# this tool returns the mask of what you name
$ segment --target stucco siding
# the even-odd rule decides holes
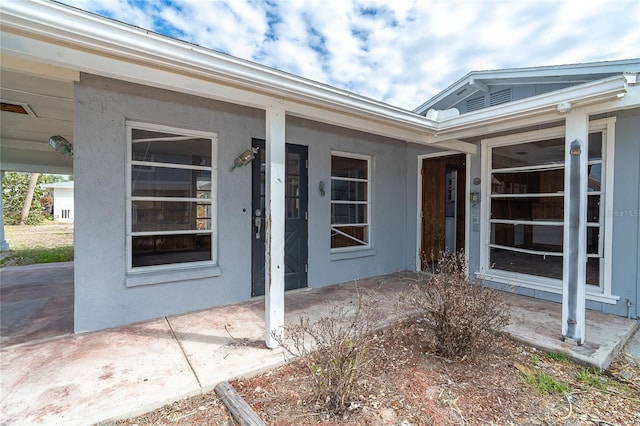
[[[76,230],[75,303],[75,328],[77,332],[100,329],[163,316],[248,300],[251,296],[251,171],[248,166],[229,171],[235,157],[250,146],[252,138],[265,138],[265,119],[262,111],[83,74],[76,88],[75,131]],[[415,199],[415,182],[410,195],[407,179],[415,181],[415,173],[408,173],[406,142],[287,116],[286,143],[309,146],[309,231],[308,286],[317,287],[409,269],[415,255],[415,233],[408,235],[408,218],[413,217],[411,227],[415,228],[415,200],[410,214],[407,209],[407,199]],[[189,276],[189,269],[144,274],[145,285],[131,285],[131,274],[127,276],[126,229],[126,124],[127,119],[191,130],[214,132],[218,135],[218,272],[207,277]],[[331,154],[333,150],[371,156],[371,249],[337,254],[330,250],[331,199]],[[318,187],[321,180],[325,183],[325,196],[321,195]],[[410,167],[415,168],[415,155]]]
[[[309,260],[308,282],[310,287],[320,287],[351,280],[390,273],[407,269],[406,246],[416,244],[406,239],[407,223],[407,187],[406,142],[400,141],[293,117],[287,117],[286,139],[289,143],[309,146]],[[331,209],[331,154],[332,150],[371,156],[371,212],[370,216],[371,230],[371,249],[338,254],[331,253],[330,244]],[[321,181],[325,183],[325,196],[321,195],[318,188]]]
[[[229,173],[234,158],[243,150],[249,148],[253,137],[264,137],[265,121],[262,111],[87,75],[83,75],[75,90],[74,138],[75,142],[74,171],[76,198],[75,237],[75,332],[93,330],[245,300],[250,297],[250,199],[251,183],[250,168],[241,168]],[[218,218],[218,252],[219,276],[135,287],[126,287],[126,237],[125,193],[126,119],[218,133]]]
[[[612,288],[612,293],[621,298],[617,305],[611,305],[603,304],[603,312],[627,316],[627,298],[632,304],[629,315],[636,318],[640,313],[638,306],[640,302],[638,293],[640,284],[640,188],[640,108],[618,113],[616,123],[616,136],[614,194],[613,209],[607,209],[606,214],[613,215]]]

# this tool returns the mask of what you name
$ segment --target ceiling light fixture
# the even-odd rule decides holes
[[[49,145],[57,152],[64,155],[68,154],[73,156],[73,146],[70,142],[60,135],[56,135],[49,138]]]

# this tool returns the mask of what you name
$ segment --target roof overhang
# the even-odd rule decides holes
[[[512,129],[535,123],[540,124],[561,120],[565,113],[572,109],[582,109],[590,114],[594,114],[639,107],[640,103],[640,85],[636,84],[637,74],[622,74],[613,77],[586,83],[561,90],[523,99],[500,105],[479,110],[442,120],[438,124],[438,131],[430,141],[434,143],[440,140],[457,139]]]
[[[629,77],[620,75],[582,84],[565,89],[453,117],[445,115],[435,120],[418,114],[323,84],[131,26],[64,5],[40,0],[4,2],[0,5],[0,18],[2,22],[2,67],[66,82],[78,81],[82,72],[266,110],[275,104],[282,105],[289,115],[415,143],[468,153],[477,153],[477,146],[461,139],[485,134],[490,130],[522,127],[527,122],[557,121],[563,117],[557,106],[561,104],[575,108],[604,103],[611,104],[613,108],[639,106],[637,95],[630,96],[629,92],[637,93],[637,85],[629,84]],[[480,91],[484,88],[482,80],[472,73],[470,80]],[[31,149],[39,149],[40,145],[30,142]]]
[[[449,97],[455,97],[444,109],[455,107],[456,105],[480,92],[487,92],[490,86],[508,85],[512,86],[538,84],[562,84],[577,85],[607,77],[627,71],[637,73],[640,69],[640,59],[621,60],[576,64],[533,67],[484,71],[472,71],[415,109],[414,112],[424,115],[433,106]]]
[[[332,124],[426,144],[429,135],[435,133],[436,123],[412,112],[313,81],[124,24],[63,5],[41,1],[5,2],[0,7],[2,25],[2,55],[31,60],[69,69],[172,90],[264,109],[277,102],[285,104],[288,113],[309,119],[324,121],[323,117],[330,112]]]

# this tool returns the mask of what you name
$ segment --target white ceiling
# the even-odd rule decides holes
[[[0,98],[3,103],[17,104],[25,106],[33,113],[28,115],[5,111],[0,111],[0,169],[5,170],[73,174],[72,156],[57,153],[49,146],[48,141],[51,136],[61,135],[73,144],[73,83],[78,77],[78,73],[58,68],[39,64],[2,55],[0,59]]]

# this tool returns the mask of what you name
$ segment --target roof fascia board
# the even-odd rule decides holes
[[[285,101],[284,105],[287,115],[338,126],[373,134],[420,144],[427,144],[430,138],[430,134],[418,128],[412,130],[405,127],[400,127],[372,120],[368,117],[364,116],[357,116],[315,107],[310,105]]]
[[[519,120],[525,117],[555,110],[558,104],[568,102],[575,106],[598,102],[614,98],[618,95],[626,93],[627,89],[626,79],[624,75],[620,75],[539,95],[508,103],[475,111],[442,121],[437,129],[439,135],[450,130],[460,130],[471,127],[483,126],[490,122],[493,123],[510,120]]]
[[[455,151],[473,155],[477,154],[478,150],[478,146],[475,144],[456,139],[449,139],[444,141],[434,142],[430,142],[430,145],[438,147],[443,149]]]
[[[275,102],[283,102],[284,99],[196,77],[156,68],[152,69],[143,65],[130,62],[123,62],[114,67],[113,59],[95,53],[52,44],[45,40],[31,39],[26,44],[22,35],[5,32],[3,36],[2,52],[3,56],[20,55],[32,60],[59,61],[70,66],[81,68],[84,72],[145,85],[152,84],[156,87],[261,109]],[[339,126],[364,131],[398,139],[421,143],[425,143],[434,132],[434,126],[425,125],[423,119],[417,124],[394,119],[376,120],[370,115],[363,112],[356,115],[347,107],[330,110],[324,107],[287,99],[285,106],[289,114],[317,121],[324,121]],[[356,117],[363,117],[357,122]]]
[[[296,99],[301,101],[333,106],[339,109],[376,116],[383,121],[399,121],[422,128],[432,133],[435,129],[435,123],[412,112],[350,93],[339,89],[206,49],[113,21],[62,5],[38,1],[6,3],[1,7],[3,26],[12,28],[52,40],[52,44],[66,43],[85,51],[94,51],[119,57],[121,61],[102,61],[102,68],[83,63],[76,66],[82,66],[84,71],[102,75],[123,62],[143,63],[154,68],[159,67],[187,74],[195,74],[203,78],[214,79],[251,90],[257,90],[272,97]],[[268,106],[272,102],[266,102],[262,107]]]
[[[499,70],[481,71],[472,71],[448,87],[438,94],[417,107],[414,111],[420,114],[425,112],[429,106],[434,104],[444,99],[453,93],[458,91],[475,80],[480,80],[485,82],[488,80],[509,80],[501,84],[515,85],[520,83],[512,81],[523,78],[543,78],[547,76],[559,77],[599,74],[619,73],[623,72],[622,68],[630,66],[640,70],[640,59],[628,59],[624,60],[608,61],[591,63],[521,68]],[[575,80],[555,80],[551,83],[575,82],[583,80]],[[541,79],[537,82],[529,81],[521,84],[528,84],[549,83]],[[493,82],[488,85],[494,85],[498,83]]]
[[[540,125],[564,120],[565,114],[561,113],[553,109],[538,115],[533,115],[515,120],[503,121],[490,121],[480,127],[472,127],[439,134],[430,139],[431,144],[455,138],[461,139],[478,136],[480,134],[488,134],[512,130],[535,125]],[[610,100],[575,108],[590,115],[600,114],[605,113],[640,107],[640,86],[629,86],[624,96],[620,97],[615,96]]]

